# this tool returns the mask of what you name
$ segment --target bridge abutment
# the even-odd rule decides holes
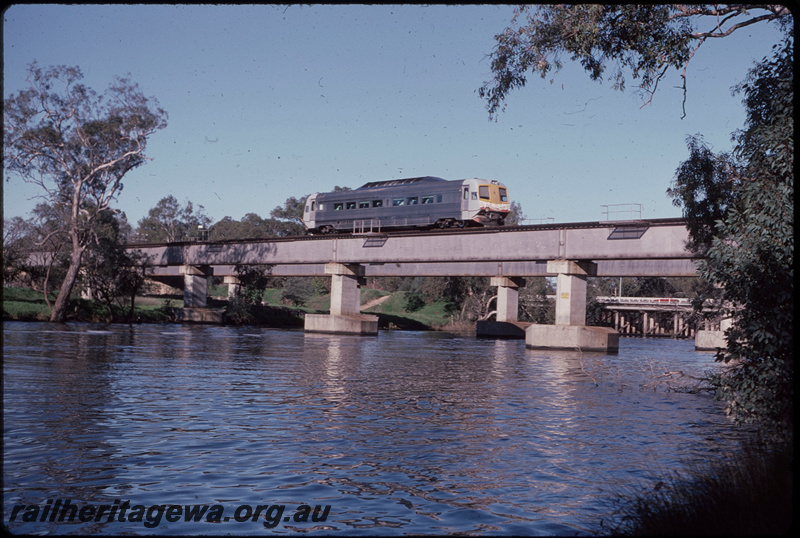
[[[378,316],[360,314],[360,286],[364,276],[364,267],[358,264],[327,263],[325,267],[325,274],[331,275],[331,297],[330,314],[306,314],[304,326],[306,332],[315,332],[341,334],[370,335],[378,335]]]
[[[579,349],[585,351],[617,352],[619,348],[619,335],[615,330],[602,327],[586,327],[586,299],[587,277],[596,275],[596,264],[588,261],[555,260],[547,262],[547,272],[557,274],[555,325],[532,324],[526,330],[526,347],[534,349]]]
[[[495,320],[483,320],[477,322],[476,332],[478,337],[510,338],[525,339],[525,329],[532,324],[518,321],[519,287],[525,286],[525,279],[520,277],[513,277],[497,276],[491,278],[491,286],[497,286],[496,312]]]

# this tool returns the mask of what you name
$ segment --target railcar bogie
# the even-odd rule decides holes
[[[448,181],[438,177],[427,176],[422,177],[370,182],[355,190],[311,194],[306,200],[303,221],[309,233],[332,233],[386,230],[390,229],[462,227],[476,225],[503,225],[510,208],[507,190],[504,185],[494,180],[469,179]]]

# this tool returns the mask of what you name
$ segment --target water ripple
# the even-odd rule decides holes
[[[698,373],[713,367],[713,356],[694,352],[691,341],[623,339],[619,355],[531,351],[518,341],[488,341],[436,333],[384,332],[377,338],[304,334],[300,331],[202,326],[119,326],[6,323],[4,327],[4,513],[7,522],[11,505],[60,498],[107,504],[117,500],[145,504],[223,504],[230,513],[243,504],[331,505],[326,522],[281,522],[272,532],[371,534],[588,534],[610,516],[604,503],[619,485],[654,482],[666,472],[734,447],[737,437],[716,403],[704,396],[640,389],[654,363]],[[14,532],[111,534],[124,533],[212,533],[249,534],[266,530],[258,523],[165,523],[152,530],[138,522],[13,523]]]

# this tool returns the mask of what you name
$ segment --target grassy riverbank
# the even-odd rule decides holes
[[[48,321],[50,316],[50,309],[45,301],[42,293],[26,288],[4,287],[2,300],[3,306],[3,319],[14,321]],[[171,313],[172,308],[182,303],[182,297],[140,297],[136,299],[134,314],[134,318],[142,322],[169,322],[174,317]],[[105,322],[109,321],[110,314],[107,306],[99,301],[82,299],[73,299],[66,317],[70,321],[97,322]],[[128,315],[128,306],[113,305],[113,311],[114,321],[127,321]],[[52,305],[55,301],[56,295],[54,292],[49,298]]]
[[[435,303],[417,308],[409,308],[408,294],[404,292],[389,293],[365,288],[362,292],[362,312],[379,316],[379,325],[381,329],[435,330],[447,327],[449,331],[463,328],[453,323],[444,303]],[[278,327],[303,326],[303,318],[306,313],[328,313],[330,305],[330,295],[320,294],[309,297],[302,305],[285,304],[280,289],[267,289],[263,297],[263,305],[254,309],[248,319],[249,324]],[[50,311],[41,293],[26,288],[4,287],[3,292],[3,320],[44,321],[49,319]],[[175,310],[183,305],[183,295],[168,296],[145,296],[136,298],[133,318],[135,322],[154,323],[168,323],[176,320]],[[101,322],[128,322],[128,306],[113,305],[113,319],[106,305],[97,300],[74,299],[67,316],[68,321]],[[224,296],[226,288],[212,289],[208,304],[210,308],[226,308],[228,303]],[[55,300],[55,293],[50,297],[51,305]]]

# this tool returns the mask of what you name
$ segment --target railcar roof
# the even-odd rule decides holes
[[[373,188],[390,186],[401,185],[405,185],[419,183],[438,182],[447,181],[442,178],[431,176],[425,176],[423,177],[408,178],[402,179],[397,179],[381,181],[369,182],[358,188],[360,189]]]

